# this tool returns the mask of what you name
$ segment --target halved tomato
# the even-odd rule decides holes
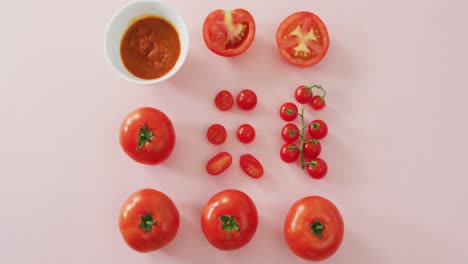
[[[327,53],[329,45],[329,40],[328,31],[325,25],[319,17],[311,12],[301,11],[292,14],[282,21],[277,31],[276,39],[279,52],[286,61],[293,65],[301,67],[310,67],[320,62]]]
[[[246,9],[222,10],[218,9],[211,12],[205,19],[203,27],[203,34],[204,40],[208,48],[213,52],[219,55],[227,57],[231,57],[239,55],[245,52],[251,45],[255,36],[255,22],[253,17]]]
[[[232,155],[226,152],[222,152],[216,155],[208,161],[206,167],[206,171],[211,175],[218,175],[222,173],[229,168],[232,163]]]
[[[259,178],[263,176],[264,170],[262,165],[253,155],[249,154],[245,154],[240,157],[240,165],[242,170],[249,176],[253,178]]]

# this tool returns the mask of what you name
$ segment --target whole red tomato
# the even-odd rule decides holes
[[[179,213],[177,208],[173,202],[168,196],[161,192],[153,189],[142,189],[132,194],[123,204],[120,211],[119,227],[122,235],[128,246],[135,250],[143,253],[157,250],[170,243],[176,236],[179,226]]]
[[[224,190],[211,197],[206,204],[202,212],[201,221],[202,230],[207,240],[215,247],[221,250],[233,250],[238,249],[246,245],[252,238],[256,231],[258,223],[258,216],[256,207],[252,199],[246,194],[237,190]]]
[[[297,201],[289,210],[285,219],[284,228],[284,236],[290,248],[297,256],[310,261],[318,261],[326,259],[333,255],[339,248],[342,242],[344,233],[344,223],[341,214],[335,205],[329,200],[319,196],[308,196]]]
[[[323,159],[319,158],[314,158],[316,159],[313,159],[307,164],[306,169],[307,173],[313,178],[318,179],[325,177],[328,171],[328,167],[327,164]]]
[[[243,89],[245,90],[240,91],[236,99],[237,103],[238,106],[243,110],[248,111],[252,109],[256,106],[258,100],[257,97],[256,93],[252,90],[248,89]]]
[[[322,120],[318,119],[317,120],[313,120],[309,126],[309,132],[310,136],[314,139],[322,139],[326,137],[328,133],[328,127],[326,123]]]
[[[176,137],[172,123],[164,113],[157,109],[149,107],[144,107],[135,110],[126,116],[120,127],[120,144],[125,153],[134,160],[143,164],[154,165],[161,163],[168,158],[174,149]]]

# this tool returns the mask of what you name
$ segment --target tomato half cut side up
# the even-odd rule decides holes
[[[232,163],[232,155],[226,152],[221,152],[209,160],[206,166],[206,171],[211,175],[218,175],[222,173],[229,168]]]
[[[316,15],[310,12],[304,11],[300,11],[292,14],[283,20],[278,28],[276,38],[278,49],[282,57],[290,64],[300,67],[310,67],[320,62],[325,56],[329,47],[329,37],[327,28],[321,19]]]
[[[253,178],[260,178],[263,176],[264,172],[263,166],[261,164],[253,155],[249,154],[245,154],[240,157],[240,165],[242,170],[249,176]]]
[[[214,10],[205,19],[203,27],[203,36],[206,46],[213,52],[221,56],[230,57],[238,56],[246,51],[251,45],[255,36],[255,22],[253,17],[247,10],[238,8],[240,9],[228,10]]]

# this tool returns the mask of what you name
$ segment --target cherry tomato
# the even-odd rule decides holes
[[[208,129],[207,134],[207,138],[209,142],[215,145],[219,145],[224,143],[226,139],[227,135],[226,129],[222,125],[218,124],[212,124]]]
[[[312,140],[308,140],[304,145],[303,149],[304,157],[307,159],[314,159],[320,155],[321,151],[321,145],[319,141],[315,139],[310,139]]]
[[[308,196],[296,201],[289,210],[285,219],[284,226],[284,235],[290,249],[299,257],[309,261],[319,261],[324,260],[332,256],[339,249],[343,239],[344,233],[344,222],[338,208],[329,200],[319,196]]]
[[[222,111],[226,111],[232,108],[233,104],[234,104],[234,100],[233,96],[230,92],[226,90],[222,90],[216,95],[215,100],[215,104],[218,109]]]
[[[328,169],[328,167],[326,163],[323,159],[317,158],[310,160],[310,164],[307,165],[306,168],[307,173],[313,178],[318,179],[320,179],[326,176]]]
[[[316,110],[320,110],[325,107],[326,103],[325,104],[325,99],[323,97],[316,95],[315,97],[314,95],[310,104],[312,108]]]
[[[313,121],[312,121],[309,127],[309,135],[314,139],[322,139],[326,137],[328,133],[328,127],[326,123],[322,120],[318,119]]]
[[[298,158],[300,154],[298,146],[294,143],[285,143],[281,148],[280,152],[280,156],[283,161],[287,163],[291,163],[296,161]]]
[[[137,251],[142,253],[158,250],[171,242],[175,237],[178,231],[179,225],[179,213],[177,208],[173,202],[168,196],[161,192],[153,189],[141,189],[130,196],[123,204],[120,211],[119,225],[120,231],[124,239],[128,246]]]
[[[238,190],[225,190],[216,194],[210,198],[204,207],[201,218],[201,225],[204,235],[211,245],[221,250],[235,250],[247,245],[256,232],[258,224],[258,215],[256,207],[252,199],[246,194]]]
[[[288,102],[282,105],[279,112],[280,113],[280,117],[285,121],[289,122],[292,121],[296,118],[298,114],[298,110],[297,106],[294,103]]]
[[[311,90],[311,87],[303,85],[300,86],[295,89],[295,98],[298,103],[303,104],[309,103],[312,99],[313,94]]]
[[[253,156],[249,154],[245,154],[240,157],[240,165],[242,170],[249,176],[253,178],[258,178],[262,177],[264,172],[263,167],[259,161]]]
[[[256,106],[257,102],[257,97],[254,91],[253,91],[249,89],[244,89],[238,94],[237,99],[237,104],[242,110],[246,110],[247,111],[252,109]]]
[[[253,141],[255,137],[255,130],[251,125],[247,124],[243,124],[238,128],[237,132],[237,136],[240,142],[241,141],[243,143],[249,143]]]
[[[281,135],[284,140],[289,143],[291,143],[295,141],[299,138],[300,133],[299,129],[296,125],[292,123],[289,123],[284,126],[283,127],[281,131]]]
[[[176,137],[172,123],[164,113],[157,109],[149,107],[144,107],[135,110],[127,115],[121,124],[120,129],[120,144],[125,153],[131,158],[136,161],[144,164],[153,165],[159,164],[167,159],[173,151],[175,144]]]
[[[232,163],[232,155],[226,152],[221,152],[209,160],[206,166],[206,171],[211,175],[218,175],[222,173],[229,168]]]
[[[251,45],[255,37],[256,28],[253,16],[246,9],[236,9],[232,10],[214,10],[205,19],[203,27],[203,36],[206,46],[213,52],[221,56],[230,57],[237,56],[245,52]]]
[[[300,67],[310,67],[320,62],[325,56],[328,50],[329,44],[329,40],[327,28],[320,18],[311,12],[303,11],[294,13],[284,19],[278,28],[276,38],[278,49],[282,57],[290,64]]]

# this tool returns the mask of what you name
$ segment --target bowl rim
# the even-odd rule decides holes
[[[176,9],[160,0],[136,0],[126,4],[118,9],[112,16],[107,25],[106,30],[104,37],[104,47],[107,63],[111,65],[112,68],[119,76],[132,83],[143,85],[149,85],[159,83],[167,80],[177,73],[183,65],[188,55],[189,48],[190,44],[190,39],[188,29],[184,19]],[[128,70],[124,73],[111,61],[109,48],[108,50],[109,33],[117,18],[120,15],[127,9],[135,4],[146,3],[152,4],[157,3],[164,6],[166,8],[176,17],[181,21],[180,26],[176,27],[174,22],[164,17],[169,22],[175,27],[179,36],[179,41],[182,43],[180,35],[186,35],[186,41],[184,47],[186,48],[181,47],[180,53],[175,65],[172,68],[172,69],[162,76],[155,79],[142,79],[135,76],[130,72]]]

